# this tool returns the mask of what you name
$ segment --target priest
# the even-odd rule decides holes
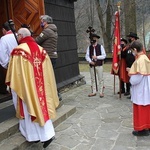
[[[52,119],[56,117],[56,108],[59,104],[59,100],[57,95],[57,91],[55,79],[53,70],[50,59],[48,55],[44,49],[38,45],[32,37],[30,31],[26,28],[20,28],[17,33],[19,45],[12,51],[6,77],[6,84],[10,86],[11,90],[13,90],[15,94],[13,94],[13,100],[16,101],[16,115],[19,119],[19,127],[21,134],[25,137],[27,141],[32,142],[37,142],[39,141],[43,143],[44,148],[50,144],[54,138],[55,134],[54,128],[52,123]]]

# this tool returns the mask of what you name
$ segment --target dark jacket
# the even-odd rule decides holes
[[[131,68],[132,65],[135,60],[135,56],[133,54],[131,49],[129,49],[131,48],[127,46],[126,48],[127,49],[122,52],[121,53],[121,57],[124,58],[125,58],[127,66],[127,67]]]
[[[47,28],[44,28],[40,35],[35,38],[37,39],[35,39],[37,43],[45,49],[50,57],[51,58],[56,58],[58,57],[57,52],[57,38],[58,40],[57,28],[55,24],[49,24]]]

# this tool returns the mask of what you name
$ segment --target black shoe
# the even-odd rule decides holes
[[[125,94],[124,92],[124,96],[126,96],[130,95],[130,92],[126,92]]]
[[[140,131],[134,131],[131,133],[135,136],[149,136],[150,134],[148,130],[142,130]]]
[[[34,143],[37,143],[41,141],[39,139],[38,141],[34,141]]]
[[[54,137],[53,137],[49,140],[44,142],[43,147],[44,148],[45,148],[56,138]]]

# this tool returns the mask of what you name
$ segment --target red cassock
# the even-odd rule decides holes
[[[150,129],[150,105],[145,105],[147,106],[133,104],[133,115],[134,113],[133,118],[134,126],[134,130],[139,131],[146,129]]]

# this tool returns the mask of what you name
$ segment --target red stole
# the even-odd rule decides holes
[[[45,122],[50,119],[49,116],[48,112],[46,99],[45,88],[43,74],[43,69],[42,64],[45,58],[45,54],[47,54],[43,51],[41,52],[38,46],[32,37],[27,37],[20,41],[20,43],[27,43],[30,49],[30,53],[29,53],[22,49],[15,49],[12,53],[12,55],[20,55],[29,61],[33,67],[34,77],[35,81],[35,85],[38,97],[38,98],[42,112]],[[22,117],[24,118],[23,108],[20,104],[20,111]],[[31,116],[32,121],[36,118],[35,116]],[[20,102],[22,102],[21,98],[20,101]]]

